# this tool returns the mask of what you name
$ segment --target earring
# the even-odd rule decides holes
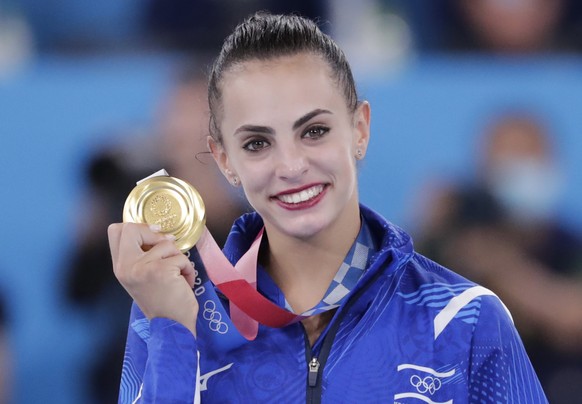
[[[231,182],[233,186],[237,186],[239,181],[237,176],[235,176],[233,172],[231,170],[227,169],[225,172],[228,177],[232,178],[231,181]]]
[[[361,159],[363,155],[362,151],[360,150],[362,149],[357,149],[356,153],[357,157],[357,159]]]

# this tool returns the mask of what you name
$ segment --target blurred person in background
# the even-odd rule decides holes
[[[558,50],[566,46],[561,30],[566,6],[566,0],[475,0],[471,1],[459,0],[454,0],[454,6],[460,17],[461,27],[464,31],[464,35],[458,35],[453,38],[459,42],[453,46],[468,47],[497,53],[514,54],[522,54],[533,53],[548,50]]]
[[[422,51],[469,52],[486,53],[501,55],[528,55],[552,52],[580,52],[582,48],[582,4],[574,0],[439,0],[428,2],[421,0],[379,0],[380,2],[397,8],[412,26],[416,48]]]
[[[67,296],[76,305],[93,312],[105,313],[107,331],[90,370],[90,390],[97,402],[109,403],[117,400],[127,328],[127,314],[132,302],[113,275],[107,237],[107,226],[113,220],[120,221],[125,199],[137,181],[164,167],[172,175],[187,181],[196,187],[205,201],[208,227],[221,247],[235,218],[249,209],[242,195],[236,195],[218,169],[206,147],[206,138],[208,131],[207,84],[204,63],[185,63],[180,67],[173,86],[159,104],[157,136],[132,136],[126,133],[123,141],[107,146],[97,152],[89,161],[86,177],[89,195],[79,218],[78,244],[69,263],[68,273]]]
[[[558,219],[557,207],[564,181],[553,147],[549,129],[533,114],[510,112],[494,119],[486,129],[482,140],[479,178],[475,183],[443,185],[432,192],[432,197],[424,201],[425,217],[417,238],[417,249],[431,258],[444,263],[466,277],[487,287],[499,295],[511,310],[529,355],[551,403],[572,403],[582,395],[582,347],[582,239]]]

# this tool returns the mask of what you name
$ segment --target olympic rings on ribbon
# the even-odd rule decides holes
[[[216,311],[216,307],[215,303],[211,300],[207,300],[204,304],[203,318],[209,322],[209,329],[220,334],[224,334],[228,332],[228,325],[222,321],[222,317],[220,312]]]

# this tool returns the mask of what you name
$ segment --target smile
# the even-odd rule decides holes
[[[324,189],[323,185],[319,184],[303,190],[294,193],[284,194],[277,195],[277,198],[282,202],[289,204],[297,204],[305,202],[310,200],[316,197],[321,194]]]

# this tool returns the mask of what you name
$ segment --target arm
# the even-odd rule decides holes
[[[471,359],[469,379],[469,398],[471,402],[488,401],[492,399],[496,402],[509,403],[528,403],[535,404],[548,402],[514,325],[502,306],[498,298],[494,296],[482,297],[482,302],[479,319],[475,327],[471,349]]]
[[[198,361],[195,336],[198,305],[192,289],[194,282],[194,269],[192,263],[175,247],[172,237],[160,233],[160,229],[132,223],[112,224],[108,232],[114,272],[117,278],[134,300],[124,361],[119,403],[179,402],[184,403],[195,402]]]
[[[164,318],[154,318],[150,322],[137,306],[134,302],[132,309],[120,387],[119,404],[148,403],[154,402],[171,403],[177,402],[184,403],[192,403],[199,402],[198,379],[198,357],[196,340],[192,334],[187,328],[172,320]]]

